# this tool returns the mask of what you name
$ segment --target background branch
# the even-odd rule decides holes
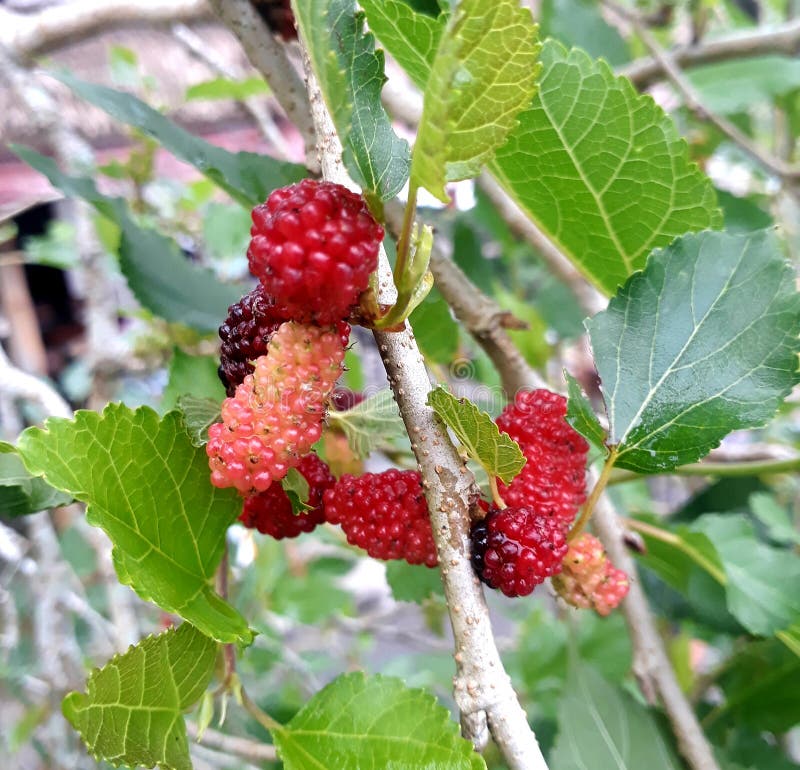
[[[20,15],[0,8],[0,43],[19,59],[24,59],[76,43],[105,31],[121,28],[164,25],[168,26],[177,22],[196,21],[210,16],[210,8],[205,0],[105,0],[101,3],[94,0],[74,0],[63,5],[54,5],[35,15]]]
[[[684,46],[672,49],[667,53],[678,66],[689,67],[710,63],[777,53],[794,56],[800,52],[800,19],[771,29],[751,31],[707,41],[694,45]],[[617,70],[617,74],[627,77],[641,90],[664,78],[667,74],[661,61],[653,56],[635,61]]]

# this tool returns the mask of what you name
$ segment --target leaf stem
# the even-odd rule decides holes
[[[397,252],[395,265],[393,273],[394,281],[399,293],[403,293],[405,286],[405,276],[408,269],[408,258],[410,253],[411,237],[416,214],[418,187],[415,183],[409,186],[408,200],[404,212],[401,230],[397,243]]]
[[[652,475],[674,475],[691,477],[696,476],[739,477],[785,473],[800,470],[800,457],[787,459],[735,462],[730,463],[716,462],[695,463],[682,466],[657,474],[640,474],[633,471],[619,469],[614,472],[608,482],[609,486],[624,483]]]
[[[502,510],[507,507],[499,492],[497,481],[497,477],[489,473],[488,476],[490,489],[492,494],[492,499],[494,504],[498,509]]]
[[[216,578],[217,586],[217,591],[221,597],[227,601],[228,597],[229,579],[229,553],[228,546],[226,541]],[[222,689],[227,689],[236,675],[236,649],[233,643],[223,645],[224,672],[224,676],[222,684]]]
[[[620,517],[620,521],[625,527],[637,531],[671,545],[683,552],[709,573],[720,585],[725,586],[728,581],[727,574],[698,550],[692,547],[684,540],[674,533],[639,520]]]
[[[617,450],[615,446],[610,451],[602,470],[583,508],[579,517],[570,530],[567,537],[567,541],[571,542],[577,538],[581,533],[590,519],[596,504],[603,492],[610,478],[617,455]]]
[[[248,713],[263,727],[271,733],[283,731],[283,726],[272,717],[260,708],[249,696],[243,686],[240,691],[241,704]]]

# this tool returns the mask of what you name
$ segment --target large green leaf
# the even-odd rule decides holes
[[[144,307],[166,320],[185,324],[204,332],[216,331],[222,319],[226,317],[228,307],[250,290],[245,284],[222,284],[212,271],[198,267],[182,255],[177,243],[154,230],[140,226],[134,221],[125,202],[120,198],[107,197],[98,191],[93,180],[87,177],[70,176],[62,172],[54,161],[26,147],[15,145],[11,148],[22,160],[47,177],[54,186],[69,196],[83,199],[120,228],[121,234],[119,249],[120,266],[134,295]]]
[[[354,0],[294,0],[295,16],[324,96],[344,149],[344,161],[353,178],[364,190],[365,194],[383,200],[391,199],[400,191],[408,178],[409,168],[409,144],[395,134],[381,101],[381,91],[385,81],[383,52],[375,49],[374,35],[365,31],[363,14],[357,13]]]
[[[720,557],[727,579],[726,591],[729,610],[749,632],[760,635],[771,635],[788,628],[800,618],[800,557],[792,551],[770,547],[758,541],[752,525],[743,515],[710,514],[700,518],[693,527],[708,536]]]
[[[217,644],[185,622],[177,630],[171,629],[157,636],[148,637],[91,674],[86,694],[73,692],[65,697],[62,708],[65,716],[79,733],[94,757],[117,766],[124,765],[151,768],[157,765],[164,770],[191,770],[187,737],[182,714],[199,699],[213,675]]]
[[[560,705],[558,722],[560,731],[549,762],[550,770],[575,770],[582,767],[597,770],[680,770],[683,766],[671,746],[666,743],[650,713],[627,694],[609,684],[594,670],[575,662],[572,667]]]
[[[65,71],[55,75],[78,95],[107,112],[113,117],[142,131],[153,137],[176,157],[192,165],[243,205],[249,208],[263,201],[274,189],[297,181],[306,176],[306,170],[300,165],[278,161],[268,156],[247,152],[232,153],[208,143],[186,131],[132,94],[84,81]]]
[[[505,484],[509,484],[525,464],[526,460],[518,444],[505,433],[501,433],[497,425],[489,414],[480,410],[474,403],[464,398],[457,398],[440,386],[429,392],[427,401],[442,421],[452,430],[470,458],[479,463],[489,475],[499,477]]]
[[[425,88],[446,22],[446,16],[434,18],[426,14],[418,12],[401,0],[358,0],[366,14],[370,28],[407,73],[414,83],[421,89]]]
[[[689,159],[688,147],[669,118],[647,95],[639,95],[628,80],[615,76],[605,61],[594,61],[578,48],[568,52],[559,44],[549,40],[542,51],[543,75],[532,107],[519,115],[520,125],[498,151],[490,168],[507,192],[593,283],[609,295],[634,271],[643,267],[649,251],[686,232],[722,225],[712,184]]]
[[[618,447],[617,465],[646,473],[664,470],[700,459],[731,431],[765,424],[798,379],[798,332],[800,328],[800,296],[795,292],[793,275],[782,256],[775,234],[767,230],[749,234],[706,232],[679,238],[667,248],[653,252],[644,271],[631,277],[605,310],[587,322],[609,420],[609,444]]]
[[[154,602],[168,612],[175,612],[220,642],[250,642],[253,636],[243,618],[213,590],[210,584],[223,554],[226,530],[241,511],[241,499],[231,490],[218,490],[210,484],[207,458],[203,449],[194,447],[178,412],[170,412],[162,418],[146,406],[134,411],[121,404],[110,404],[102,413],[79,411],[74,420],[48,419],[45,429],[30,428],[19,439],[19,452],[28,470],[88,504],[87,521],[105,530],[114,545],[113,556],[120,582],[130,585],[143,598]]]
[[[737,719],[755,729],[783,733],[788,731],[800,724],[800,698],[796,697],[800,689],[800,658],[776,640],[766,640],[750,644],[738,652],[726,663],[724,673],[718,682],[726,695],[724,702],[717,707],[717,711],[734,715]]]
[[[328,768],[339,770],[418,770],[422,768],[446,768],[450,770],[485,770],[485,762],[460,735],[447,710],[436,702],[435,698],[422,690],[408,689],[398,679],[354,673],[341,676],[313,697],[283,729],[275,731],[273,736],[286,770],[304,770]]]
[[[0,441],[0,516],[12,517],[25,515],[68,504],[73,500],[72,496],[55,489],[40,478],[33,476],[27,471],[12,445]]]
[[[481,0],[461,0],[456,7],[442,36],[425,89],[423,113],[414,149],[410,183],[424,187],[443,202],[449,200],[444,188],[445,183],[476,176],[516,125],[518,113],[528,105],[535,92],[538,73],[537,58],[540,46],[529,9],[521,7],[518,0],[495,0],[491,4]]]

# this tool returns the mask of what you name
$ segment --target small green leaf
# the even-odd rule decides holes
[[[399,601],[414,602],[420,604],[432,596],[440,596],[442,592],[441,576],[438,570],[419,565],[412,565],[404,561],[395,560],[387,563],[386,568],[386,577],[395,600]]]
[[[704,106],[715,113],[730,114],[748,112],[755,106],[800,89],[800,61],[793,57],[775,54],[713,63],[693,68],[686,74],[699,93]]]
[[[454,10],[441,39],[425,89],[424,106],[412,160],[411,183],[425,188],[442,201],[449,200],[444,188],[445,183],[475,177],[516,125],[518,113],[528,106],[534,94],[539,71],[537,29],[527,8],[522,8],[517,0],[496,0],[490,5],[481,0],[461,0]]]
[[[605,451],[606,432],[600,423],[592,407],[591,403],[584,394],[579,383],[574,377],[564,370],[564,375],[568,388],[568,406],[566,420],[573,428],[590,442]]]
[[[589,0],[543,0],[541,7],[541,34],[543,38],[551,37],[559,41],[568,48],[582,48],[595,59],[602,58],[613,66],[619,66],[629,61],[631,57],[627,43],[614,26],[610,25],[603,17],[600,5]]]
[[[722,225],[712,184],[690,160],[687,145],[668,116],[646,95],[639,95],[628,80],[615,76],[606,62],[593,60],[578,48],[569,52],[557,42],[548,41],[542,50],[543,76],[532,107],[519,115],[519,126],[498,151],[490,169],[511,197],[596,286],[610,295],[634,271],[642,268],[651,250],[686,232]]]
[[[469,742],[462,738],[447,709],[437,703],[436,699],[424,691],[406,688],[399,679],[353,673],[340,676],[311,699],[283,729],[274,731],[274,740],[286,770],[304,770],[328,768],[339,770],[418,770],[422,768],[446,768],[450,770],[485,770],[486,765]]]
[[[713,543],[720,557],[728,580],[726,588],[728,608],[741,624],[753,634],[768,636],[787,628],[800,617],[800,558],[790,551],[770,547],[758,541],[752,526],[743,515],[709,514],[701,517],[692,527],[706,534]]]
[[[262,77],[252,77],[240,80],[236,80],[225,77],[217,77],[191,86],[187,90],[185,96],[186,101],[199,100],[208,100],[231,99],[239,101],[243,101],[256,96],[268,95],[271,89]]]
[[[323,94],[344,149],[343,159],[355,182],[363,188],[366,195],[383,201],[391,199],[400,191],[408,178],[409,164],[409,144],[395,134],[381,101],[381,91],[385,81],[383,52],[375,49],[375,40],[372,34],[365,31],[363,14],[357,12],[354,0],[293,0],[295,16]]]
[[[311,507],[308,503],[310,491],[308,482],[302,474],[295,468],[291,468],[282,481],[282,487],[289,499],[292,509],[293,514],[298,514],[311,509]]]
[[[608,683],[594,670],[576,661],[572,666],[559,709],[559,734],[550,757],[550,770],[574,770],[579,767],[594,770],[680,770],[683,766],[672,747],[665,741],[649,711],[624,692]]]
[[[105,111],[117,120],[132,126],[151,136],[178,158],[193,166],[247,208],[263,202],[274,189],[296,182],[307,176],[303,166],[278,161],[267,156],[246,152],[233,153],[208,143],[186,131],[133,95],[82,80],[66,72],[53,74],[79,96]]]
[[[381,447],[394,447],[405,435],[405,429],[396,403],[390,390],[384,389],[348,410],[342,411],[329,410],[328,422],[343,431],[354,454],[360,459],[367,457],[371,452]]]
[[[169,368],[169,379],[162,398],[162,410],[167,411],[175,407],[180,397],[184,395],[191,395],[195,397],[213,400],[219,404],[225,396],[225,390],[217,374],[218,360],[217,356],[190,355],[176,347]]]
[[[71,692],[62,703],[63,714],[78,732],[95,759],[106,761],[116,767],[123,765],[152,768],[157,765],[164,770],[191,770],[187,736],[182,714],[200,698],[213,674],[217,644],[185,622],[177,630],[171,629],[157,636],[148,637],[91,674],[86,693]]]
[[[198,267],[183,256],[177,244],[154,230],[139,226],[133,219],[125,202],[120,198],[107,197],[98,191],[93,180],[88,177],[69,176],[61,171],[53,160],[20,145],[11,145],[11,149],[26,163],[47,177],[52,184],[68,196],[83,199],[118,226],[121,232],[119,247],[120,266],[134,295],[143,306],[166,320],[188,325],[204,332],[217,331],[221,319],[225,318],[228,306],[234,303],[250,289],[247,285],[223,284],[212,271]]]
[[[177,409],[182,413],[184,423],[194,446],[198,447],[202,446],[208,442],[208,430],[211,425],[221,421],[220,403],[218,400],[199,397],[191,395],[181,395],[177,401]]]
[[[785,262],[773,232],[763,231],[749,234],[706,232],[679,238],[667,248],[653,252],[644,271],[631,277],[605,310],[587,322],[609,420],[609,444],[618,447],[617,465],[645,473],[667,470],[703,457],[730,431],[765,424],[800,377],[797,366],[800,296],[795,292],[793,273]]]
[[[450,307],[435,287],[422,302],[414,310],[409,319],[413,328],[415,338],[424,356],[440,364],[450,364],[458,349],[459,328],[452,316]]]
[[[170,412],[161,419],[151,408],[143,407],[134,411],[121,404],[109,404],[102,414],[80,410],[72,420],[50,418],[43,429],[29,428],[19,438],[19,452],[28,470],[87,504],[87,522],[104,530],[113,542],[113,556],[120,582],[131,586],[142,598],[152,601],[166,611],[177,613],[217,641],[250,643],[253,635],[241,615],[212,590],[210,583],[222,558],[227,528],[241,512],[241,498],[232,490],[221,490],[210,485],[207,454],[192,445],[179,412]]]
[[[27,515],[51,508],[67,505],[74,500],[72,496],[55,489],[40,478],[31,475],[25,468],[14,447],[4,442],[0,442],[0,515],[11,517]]]
[[[446,23],[446,18],[443,14],[436,18],[416,11],[401,0],[358,0],[365,12],[370,28],[407,73],[417,87],[424,90]]]
[[[481,410],[472,402],[463,398],[457,398],[440,386],[428,393],[428,404],[453,432],[464,447],[469,457],[479,463],[489,475],[499,477],[506,485],[519,473],[526,461],[521,449],[506,433],[502,433],[489,415]]]

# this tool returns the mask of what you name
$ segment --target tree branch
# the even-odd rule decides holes
[[[800,19],[768,30],[760,29],[756,31],[706,41],[700,44],[680,47],[669,51],[668,55],[678,66],[689,67],[710,63],[777,53],[795,56],[800,52]],[[617,70],[617,74],[628,77],[640,91],[664,78],[666,73],[662,61],[652,57],[635,61]]]
[[[199,727],[192,720],[186,720],[186,726],[189,737],[195,739],[200,745],[219,750],[227,754],[232,754],[249,761],[260,763],[277,761],[277,751],[273,745],[259,743],[246,738],[227,735],[210,728],[204,729],[201,739]]]
[[[316,173],[320,170],[315,154],[315,135],[305,87],[294,66],[287,56],[285,48],[275,37],[249,2],[245,0],[209,0],[216,14],[240,41],[251,63],[273,87],[273,93],[289,119],[301,133],[306,147],[306,165]]]
[[[13,398],[21,398],[39,405],[48,416],[52,415],[69,418],[73,416],[72,410],[60,394],[46,382],[13,366],[1,346],[0,348],[0,392]]]
[[[168,26],[177,22],[196,21],[210,16],[210,8],[205,0],[105,0],[101,3],[94,0],[75,0],[63,5],[55,5],[40,13],[33,15],[21,15],[0,9],[0,41],[17,59],[25,59],[79,42],[87,38],[112,29],[160,25]]]
[[[454,696],[462,715],[462,731],[480,751],[488,739],[487,726],[512,770],[546,770],[546,763],[500,658],[492,633],[488,612],[478,580],[470,564],[470,506],[475,494],[475,483],[444,428],[427,405],[431,384],[410,327],[406,324],[401,332],[375,332],[375,337],[421,472],[435,537],[447,604],[455,640],[457,673],[454,683]],[[318,149],[324,178],[354,187],[341,162],[342,149],[309,63],[304,55],[310,103],[318,138]],[[388,260],[382,252],[379,268],[379,300],[387,303],[393,299],[394,289]]]

